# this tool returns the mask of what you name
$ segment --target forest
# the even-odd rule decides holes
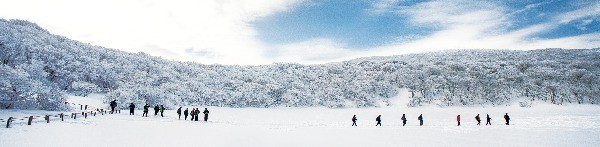
[[[321,106],[333,108],[364,107],[379,107],[390,105],[389,99],[396,97],[404,88],[410,93],[410,100],[407,106],[416,107],[431,103],[441,107],[454,106],[487,105],[493,106],[517,104],[528,108],[533,101],[542,101],[559,105],[570,103],[575,104],[598,104],[600,100],[600,48],[588,49],[558,49],[554,48],[524,51],[471,49],[376,57],[367,57],[342,62],[306,65],[293,63],[280,63],[252,66],[207,64],[172,61],[142,53],[130,53],[72,40],[62,36],[52,34],[34,23],[21,20],[10,20],[0,19],[0,109],[64,110],[69,108],[64,104],[68,95],[85,96],[92,93],[106,94],[106,101],[117,100],[123,108],[129,103],[154,105],[159,104],[172,108],[184,105],[216,106],[225,107],[306,107]]]

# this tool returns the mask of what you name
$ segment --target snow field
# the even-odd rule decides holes
[[[68,119],[64,122],[36,123],[31,126],[20,124],[8,129],[4,128],[0,129],[0,146],[166,146],[407,146],[575,146],[600,146],[600,113],[600,107],[592,105],[577,105],[567,106],[539,105],[532,108],[508,107],[460,107],[440,108],[436,107],[400,108],[395,107],[350,109],[308,108],[230,108],[210,107],[209,122],[197,122],[178,120],[174,109],[165,111],[165,117],[155,117],[152,109],[148,118],[141,117],[142,111],[137,110],[135,116],[129,116],[125,109],[119,114],[90,117],[86,120],[76,120]],[[1,110],[0,117],[19,113],[26,114],[44,113],[40,111],[13,111]],[[503,125],[504,121],[502,117],[506,113],[510,114],[512,121],[510,126]],[[491,114],[493,126],[485,126],[485,114]],[[376,115],[382,115],[382,127],[375,127],[375,119]],[[351,117],[356,113],[359,127],[351,127]],[[474,117],[478,112],[482,118],[482,126],[477,126]],[[422,113],[425,121],[423,126],[418,126],[417,116]],[[400,118],[404,112],[407,116],[408,122],[403,128]],[[461,127],[456,126],[455,116],[461,114]]]

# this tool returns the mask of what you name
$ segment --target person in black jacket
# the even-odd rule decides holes
[[[353,126],[357,126],[356,122],[357,120],[356,115],[354,115],[352,119],[353,124],[351,125]]]
[[[183,107],[178,108],[177,113],[180,121],[181,113],[181,109]]]
[[[486,125],[489,125],[487,124],[491,125],[491,116],[490,118],[489,114],[487,114],[487,120]]]
[[[510,125],[509,124],[510,119],[507,113],[504,115],[505,122],[506,120],[506,125]]]
[[[403,114],[401,119],[403,123],[403,127],[404,125],[405,127],[407,120],[405,116],[405,114]]]
[[[377,122],[376,127],[377,125],[381,126],[381,115],[379,115],[376,119]]]
[[[204,118],[205,123],[208,119],[209,112],[206,107],[205,110],[204,109],[203,114],[205,115]]]
[[[134,112],[135,106],[132,102],[129,106],[130,110],[130,115],[134,115]]]
[[[116,106],[117,108],[117,102],[116,101],[118,100],[114,100],[110,102],[111,112],[109,113],[113,114],[115,111]]]
[[[143,117],[146,116],[144,117],[148,117],[148,115],[149,107],[150,107],[147,103],[143,108]]]
[[[184,110],[183,114],[184,112],[184,120],[188,120],[187,119],[189,112],[187,107],[186,110]]]
[[[193,121],[198,121],[199,117],[198,119],[199,115],[200,112],[198,108],[196,108],[195,113],[195,120]]]
[[[160,108],[159,105],[157,105],[154,107],[155,115],[155,116],[158,115],[158,112]]]
[[[418,118],[418,119],[420,122],[420,126],[424,125],[423,124],[423,120],[422,113]]]
[[[160,105],[160,109],[161,117],[164,117],[163,113],[165,109],[163,105]]]

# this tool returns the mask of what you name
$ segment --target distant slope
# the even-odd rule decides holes
[[[285,106],[294,107],[315,106],[338,107],[372,107],[388,103],[389,98],[396,96],[401,88],[409,88],[411,99],[408,106],[418,106],[425,103],[431,103],[443,106],[466,105],[504,105],[519,100],[524,107],[532,100],[541,100],[556,104],[571,103],[588,103],[597,104],[600,99],[600,49],[548,49],[529,51],[491,50],[462,50],[383,57],[369,57],[344,62],[315,65],[305,65],[286,63],[258,66],[205,65],[196,63],[168,61],[142,53],[133,54],[83,43],[52,34],[33,23],[20,20],[0,20],[0,94],[0,107],[5,108],[54,110],[67,108],[62,105],[66,94],[85,95],[92,93],[105,93],[109,99],[118,99],[122,106],[131,102],[142,105],[146,103],[151,105],[164,104],[167,108],[182,105],[203,105],[237,107],[262,107]]]

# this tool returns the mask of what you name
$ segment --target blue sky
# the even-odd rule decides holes
[[[152,0],[123,1],[119,0],[84,1],[78,0],[20,0],[3,2],[0,11],[0,19],[20,19],[34,22],[54,34],[61,35],[79,41],[135,53],[142,52],[167,59],[179,61],[192,61],[207,64],[228,64],[259,65],[280,62],[292,62],[304,64],[317,64],[341,61],[370,56],[384,56],[439,51],[454,49],[495,49],[528,50],[550,48],[600,48],[600,1],[588,0],[492,0],[486,1],[464,0],[433,0],[427,1],[405,0],[179,0],[172,1]]]
[[[408,42],[410,38],[425,37],[443,28],[437,24],[412,24],[408,14],[403,14],[401,9],[409,9],[424,1],[407,0],[389,1],[390,8],[381,12],[375,12],[373,1],[369,0],[323,0],[321,1],[312,1],[301,4],[289,11],[278,13],[272,16],[258,19],[251,24],[259,31],[259,38],[266,43],[275,44],[284,44],[307,41],[316,38],[328,38],[336,41],[351,49],[361,49],[397,43]],[[503,31],[513,31],[526,28],[533,25],[556,21],[554,17],[560,14],[595,5],[595,1],[579,1],[557,0],[553,1],[543,0],[515,0],[511,1],[491,1],[482,3],[491,3],[504,8],[509,24],[505,24]],[[582,18],[531,35],[527,38],[550,39],[593,33],[597,33],[600,29],[597,15]],[[475,5],[475,9],[487,7]],[[583,21],[592,21],[587,24]]]
[[[279,13],[273,16],[263,18],[253,22],[253,26],[259,31],[259,38],[268,43],[279,44],[283,44],[306,41],[315,38],[329,38],[341,42],[350,47],[361,48],[377,46],[392,43],[405,36],[419,36],[431,33],[433,28],[424,26],[416,26],[409,23],[406,16],[390,13],[376,14],[370,11],[372,5],[367,1],[359,0],[355,1],[341,0],[325,0],[306,4],[302,4],[290,11]]]

